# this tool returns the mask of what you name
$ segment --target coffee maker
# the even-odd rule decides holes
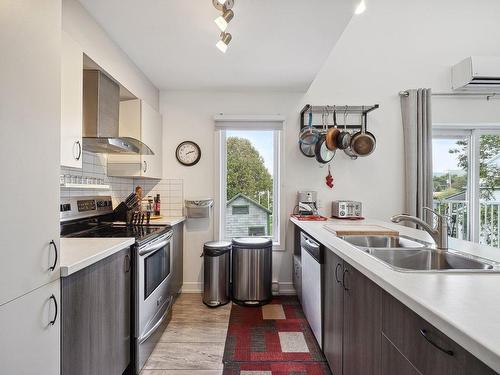
[[[297,193],[298,205],[298,214],[303,216],[318,215],[317,202],[317,191],[300,191]]]

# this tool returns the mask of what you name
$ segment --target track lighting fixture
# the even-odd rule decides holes
[[[229,25],[229,23],[234,17],[234,13],[232,10],[235,0],[212,0],[214,7],[221,12],[221,15],[214,20],[216,24],[222,32],[220,35],[220,39],[216,45],[221,52],[226,53],[228,46],[232,39],[232,35],[226,31]]]
[[[220,38],[221,39],[217,42],[216,46],[222,53],[226,53],[228,46],[232,39],[232,35],[231,34],[226,32],[222,32]]]

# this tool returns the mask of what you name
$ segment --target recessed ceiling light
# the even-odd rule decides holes
[[[226,53],[228,46],[232,39],[232,35],[229,33],[224,32],[222,33],[221,34],[221,39],[217,42],[216,46],[221,52]]]
[[[226,31],[230,21],[232,20],[234,16],[234,12],[232,10],[228,9],[224,11],[224,12],[221,16],[217,17],[214,22],[215,22],[222,32]]]
[[[363,13],[366,9],[366,5],[364,0],[361,0],[359,4],[357,6],[355,10],[355,14],[358,15]]]

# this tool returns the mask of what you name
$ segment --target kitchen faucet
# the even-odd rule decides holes
[[[419,218],[405,214],[396,215],[391,218],[391,222],[398,223],[402,221],[412,222],[418,225],[423,229],[429,233],[432,237],[436,244],[437,249],[444,250],[448,250],[448,217],[440,214],[433,210],[428,207],[423,208],[434,214],[437,218],[437,223],[435,227],[433,227],[426,222]]]

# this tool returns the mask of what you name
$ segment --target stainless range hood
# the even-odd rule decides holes
[[[119,85],[99,70],[84,70],[83,74],[83,149],[95,153],[117,154],[154,155],[153,151],[141,141],[130,137],[119,137],[119,120],[120,90]]]

